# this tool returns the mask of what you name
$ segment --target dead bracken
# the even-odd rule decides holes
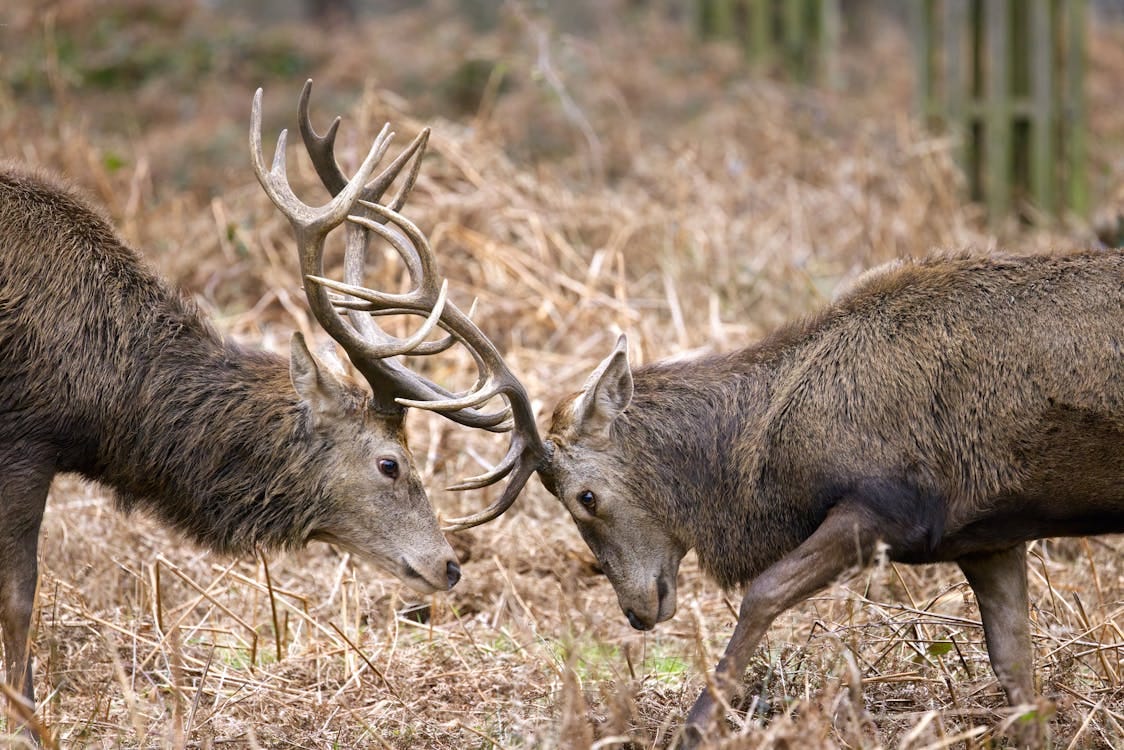
[[[845,51],[846,93],[819,92],[749,76],[735,49],[697,43],[684,27],[653,15],[605,21],[597,34],[565,34],[548,19],[523,13],[481,32],[459,15],[428,8],[383,15],[329,31],[294,22],[267,27],[191,5],[169,17],[163,3],[130,0],[122,20],[90,0],[71,0],[49,15],[24,2],[1,24],[0,154],[49,167],[82,186],[147,260],[215,315],[225,334],[284,353],[292,330],[302,330],[319,354],[328,342],[305,309],[288,227],[251,176],[244,142],[250,95],[261,84],[270,93],[263,116],[267,132],[292,125],[292,92],[315,76],[318,113],[343,115],[340,163],[352,172],[383,121],[397,129],[396,150],[430,126],[429,154],[410,200],[410,217],[429,237],[452,299],[465,310],[476,297],[478,322],[544,409],[579,386],[623,330],[642,363],[696,349],[730,351],[815,308],[869,266],[935,249],[1039,249],[1090,246],[1094,234],[1079,224],[1043,229],[1008,225],[993,233],[975,207],[963,204],[947,140],[917,130],[909,118],[909,51],[892,31]],[[418,598],[388,575],[324,546],[265,559],[234,561],[205,553],[141,514],[123,517],[100,491],[67,477],[54,484],[41,541],[42,567],[34,626],[42,720],[65,747],[583,747],[664,747],[690,707],[731,630],[738,598],[705,581],[690,554],[679,571],[679,614],[647,634],[633,631],[561,506],[534,480],[514,510],[490,525],[450,536],[464,575],[451,594]],[[961,737],[961,747],[983,747],[1004,712],[1002,693],[988,666],[974,599],[954,567],[911,568],[884,563],[781,616],[754,655],[725,747],[926,746]],[[1124,599],[1124,545],[1118,537],[1034,544],[1029,569],[1038,690],[1057,700],[1054,741],[1094,747],[1124,743],[1120,602]],[[441,488],[498,461],[507,442],[411,412],[408,439],[434,506],[445,519],[465,515],[495,500],[497,489],[456,495]],[[1088,87],[1095,196],[1119,209],[1124,184],[1123,27],[1107,22],[1091,30]],[[502,76],[467,110],[447,105],[442,87],[466,56],[502,62]],[[452,350],[440,361],[415,363],[427,377],[457,389],[471,386],[476,371],[469,356]],[[121,82],[115,45],[101,43],[116,30],[132,42],[122,48],[169,56],[142,77]],[[598,140],[602,174],[590,170],[592,145],[548,81],[561,81]],[[299,195],[315,196],[320,184],[309,162],[293,156],[289,174]],[[368,285],[392,289],[405,282],[399,263],[373,260]]]

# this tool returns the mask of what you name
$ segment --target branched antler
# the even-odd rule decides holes
[[[509,405],[511,420],[498,426],[513,429],[512,438],[506,455],[494,468],[483,474],[469,478],[450,488],[455,490],[478,489],[499,481],[510,474],[512,478],[499,499],[482,512],[450,521],[447,530],[459,530],[472,527],[496,518],[510,507],[532,473],[544,465],[550,448],[540,438],[530,400],[522,384],[510,370],[493,343],[470,318],[452,303],[446,303],[438,324],[467,349],[473,357],[479,373],[476,383],[467,392],[447,398],[421,400],[398,398],[398,404],[435,411],[448,415],[482,405],[498,396],[503,397]],[[413,222],[387,207],[376,204],[365,204],[368,210],[384,221],[355,217],[350,219],[389,242],[403,258],[411,247],[416,250],[417,262],[424,268],[431,268],[435,263],[429,241]],[[361,311],[376,315],[393,313],[402,301],[390,295],[360,286],[317,277],[311,280],[344,296],[335,303],[351,311]],[[392,223],[402,234],[386,225]]]
[[[280,134],[272,166],[266,169],[261,140],[261,89],[255,94],[250,135],[251,152],[256,175],[266,192],[290,222],[296,237],[304,279],[322,278],[324,243],[327,234],[350,217],[345,254],[345,277],[350,283],[362,280],[370,234],[364,225],[371,207],[382,196],[412,158],[415,162],[392,205],[401,208],[414,185],[429,131],[423,131],[386,168],[372,179],[373,171],[387,151],[393,134],[386,125],[378,135],[366,159],[350,181],[335,162],[334,143],[339,121],[333,123],[325,137],[316,134],[308,120],[307,104],[311,82],[306,83],[300,102],[300,129],[315,168],[334,199],[319,209],[298,200],[289,185],[285,168],[286,130]],[[456,342],[451,336],[441,341],[425,340],[440,323],[447,297],[447,282],[440,281],[433,263],[424,264],[414,250],[400,243],[395,246],[411,277],[413,288],[404,294],[383,294],[383,301],[398,314],[421,315],[426,320],[410,337],[392,337],[376,325],[369,314],[349,314],[345,320],[324,286],[305,283],[311,311],[324,328],[344,348],[352,362],[370,383],[373,401],[384,411],[401,411],[398,397],[418,401],[443,401],[456,396],[392,359],[401,354],[431,354],[442,351]],[[447,418],[468,426],[501,431],[510,414],[506,409],[492,414],[466,409],[446,413]]]
[[[434,254],[425,235],[400,212],[417,178],[429,131],[424,129],[382,172],[371,178],[393,135],[385,125],[355,175],[348,179],[336,161],[334,150],[340,119],[336,118],[322,137],[312,128],[308,108],[311,80],[303,88],[298,106],[300,133],[319,178],[334,198],[318,209],[301,202],[292,191],[285,173],[286,131],[281,131],[271,168],[266,169],[261,142],[261,89],[254,96],[250,142],[255,173],[269,196],[288,219],[296,237],[310,309],[327,332],[343,346],[351,361],[370,383],[375,404],[386,411],[415,407],[438,412],[459,424],[495,431],[513,431],[506,456],[493,469],[452,486],[455,490],[478,489],[512,476],[500,498],[481,513],[451,520],[447,530],[465,529],[492,520],[509,508],[532,473],[545,465],[550,448],[540,437],[528,395],[492,343],[471,319],[475,303],[467,315],[447,299],[447,282],[439,280]],[[404,354],[434,354],[458,343],[464,346],[473,358],[479,373],[473,387],[455,394],[411,371],[392,358]],[[406,267],[413,284],[406,293],[383,292],[362,286],[369,242],[376,235],[390,244]],[[343,282],[323,277],[324,242],[328,233],[347,220]],[[405,314],[426,318],[420,327],[405,339],[392,336],[377,325],[374,317]],[[395,198],[386,206],[377,202],[412,159],[412,166]],[[498,396],[507,402],[505,409],[484,413],[478,409]],[[427,340],[436,327],[449,334],[436,342]]]

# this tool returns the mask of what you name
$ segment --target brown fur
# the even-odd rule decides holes
[[[75,472],[116,489],[117,504],[125,510],[145,509],[209,549],[231,554],[300,546],[315,537],[334,541],[370,557],[428,592],[454,583],[455,557],[443,538],[405,446],[402,417],[375,413],[367,390],[321,369],[298,340],[291,365],[282,357],[224,340],[191,303],[155,276],[90,205],[53,177],[0,163],[0,515],[0,628],[3,632],[8,680],[30,697],[30,660],[24,660],[35,580],[35,549],[47,488],[56,472]],[[374,468],[382,457],[400,462],[402,475],[392,481]]]
[[[777,572],[825,584],[853,563],[868,559],[876,540],[886,541],[893,559],[916,563],[955,559],[962,564],[983,606],[1005,585],[1017,588],[1015,566],[1005,554],[1040,536],[1124,532],[1124,252],[1090,251],[1039,257],[942,256],[889,266],[869,273],[820,314],[780,330],[761,343],[731,354],[650,365],[632,372],[633,392],[612,415],[607,435],[587,427],[579,411],[598,391],[598,382],[558,406],[549,438],[556,447],[548,482],[571,511],[599,558],[626,527],[651,524],[678,550],[696,549],[701,566],[723,586],[751,583],[739,625],[722,666],[734,676],[774,615],[809,593]],[[657,565],[640,560],[643,576],[616,570],[615,587],[634,624],[648,628],[675,610],[651,590]],[[995,654],[1022,650],[999,642],[992,650],[993,663],[1012,699],[1029,699],[1029,669],[1010,669]],[[584,514],[573,497],[586,488],[599,495],[597,515]],[[1008,608],[992,606],[989,647],[1001,620],[1015,622]],[[677,559],[657,569],[661,587],[673,590]],[[691,722],[705,725],[713,708],[703,695]],[[1002,585],[988,576],[1002,565]]]

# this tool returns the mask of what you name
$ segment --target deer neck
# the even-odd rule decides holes
[[[118,504],[125,510],[144,508],[207,547],[223,552],[244,554],[257,547],[295,547],[303,543],[311,529],[320,487],[316,447],[307,417],[291,385],[286,361],[276,354],[245,349],[216,335],[205,327],[181,329],[175,341],[155,342],[163,347],[147,357],[148,372],[138,380],[134,393],[122,402],[103,443],[103,480],[117,490]]]
[[[748,351],[676,364],[662,371],[637,371],[635,400],[636,436],[626,439],[633,444],[646,446],[647,458],[638,457],[635,464],[649,467],[647,496],[684,548],[694,548],[703,569],[726,588],[746,581],[773,561],[777,546],[791,547],[794,525],[789,509],[768,507],[757,493],[754,463],[773,393],[786,372],[789,359],[780,352],[764,356]],[[764,543],[746,546],[745,538],[750,529]]]

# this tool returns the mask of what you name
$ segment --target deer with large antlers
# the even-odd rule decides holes
[[[681,744],[691,746],[714,731],[719,711],[775,616],[873,558],[878,542],[886,543],[890,560],[912,563],[956,561],[976,594],[991,663],[1011,704],[1034,700],[1025,555],[1028,542],[1043,537],[1124,532],[1124,253],[1118,250],[1025,257],[939,257],[876,268],[815,317],[785,327],[761,342],[734,353],[630,368],[624,337],[578,393],[559,402],[546,440],[525,421],[518,475],[492,507],[460,524],[467,527],[495,518],[514,502],[524,478],[535,472],[569,512],[614,587],[628,622],[645,631],[675,614],[679,560],[693,548],[702,568],[725,588],[745,586],[738,622],[711,684],[691,709]],[[1041,730],[1034,722],[1018,724],[1029,737]]]
[[[27,702],[13,708],[19,725],[34,727],[30,627],[37,576],[37,541],[49,486],[55,473],[74,472],[113,488],[119,508],[146,510],[205,547],[228,554],[299,547],[312,540],[328,541],[371,560],[423,593],[450,589],[460,578],[459,562],[442,534],[407,447],[403,423],[406,404],[434,408],[459,424],[499,431],[510,429],[511,412],[484,413],[475,408],[507,386],[494,380],[497,355],[489,343],[473,351],[484,373],[479,388],[468,394],[452,394],[395,361],[402,354],[434,354],[476,335],[470,319],[447,302],[429,247],[414,225],[399,213],[415,179],[428,134],[425,130],[379,174],[374,173],[392,138],[385,127],[354,175],[347,179],[333,157],[338,118],[323,137],[309,124],[307,83],[299,107],[301,135],[317,172],[333,199],[320,208],[304,204],[291,191],[285,172],[285,132],[281,134],[272,166],[266,166],[261,147],[261,91],[254,98],[250,139],[253,167],[264,189],[293,226],[310,307],[325,330],[341,344],[370,389],[321,365],[296,333],[288,360],[223,339],[188,299],[168,288],[116,234],[97,210],[54,177],[12,164],[0,165],[0,487],[0,615],[6,679]],[[384,332],[367,311],[338,312],[358,300],[328,293],[361,279],[368,241],[376,235],[392,241],[415,284],[405,295],[367,291],[362,307],[378,314],[407,314],[426,318],[415,334],[400,340]],[[324,280],[324,243],[328,233],[346,223],[345,284]],[[377,203],[412,159],[401,189],[387,206]],[[399,226],[414,241],[411,247],[384,224]],[[426,340],[436,327],[450,331],[442,340]]]

